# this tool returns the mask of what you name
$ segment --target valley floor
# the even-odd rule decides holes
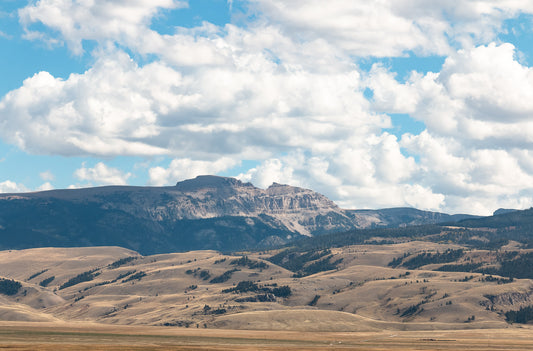
[[[530,327],[484,330],[420,331],[343,332],[312,332],[223,330],[127,326],[116,326],[76,323],[40,323],[18,322],[0,322],[0,350],[138,350],[315,350],[328,349],[351,350],[472,350],[522,350],[533,349],[532,329]]]

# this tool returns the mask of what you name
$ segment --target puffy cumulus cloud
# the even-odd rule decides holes
[[[263,158],[278,152],[299,148],[308,148],[313,152],[335,149],[339,140],[360,138],[379,133],[383,127],[390,127],[390,119],[386,116],[368,112],[368,102],[364,97],[360,74],[355,70],[330,74],[300,70],[292,72],[279,71],[267,61],[259,70],[254,63],[240,67],[205,67],[188,73],[177,70],[159,61],[140,67],[122,51],[103,52],[94,66],[83,74],[73,74],[66,80],[55,78],[44,71],[24,81],[23,86],[7,94],[0,102],[0,113],[6,117],[0,123],[0,137],[29,152],[67,155],[152,155],[165,154],[181,158],[209,159],[216,155],[233,155],[246,159]]]
[[[444,32],[449,26],[444,20],[435,19],[434,23],[424,23],[423,16],[417,23],[411,18],[395,12],[392,2],[376,1],[349,1],[337,0],[329,1],[326,7],[322,1],[310,1],[300,0],[287,2],[279,0],[258,0],[254,2],[262,14],[266,15],[269,21],[279,24],[288,35],[293,35],[308,41],[322,39],[332,43],[350,53],[359,56],[402,56],[405,51],[425,48],[429,52],[445,53],[448,48],[447,42],[444,37]],[[435,32],[432,27],[439,27],[433,41],[424,33],[424,29]]]
[[[26,192],[30,190],[23,185],[24,184],[19,184],[15,182],[9,180],[5,180],[7,181],[0,182],[0,193],[13,193]]]
[[[478,148],[490,145],[506,147],[512,144],[523,147],[532,145],[533,85],[533,68],[525,66],[517,61],[515,48],[512,44],[490,45],[461,50],[447,58],[440,72],[423,75],[414,72],[405,84],[396,81],[393,74],[376,65],[372,69],[368,76],[369,85],[374,91],[373,107],[381,111],[407,113],[424,122],[431,134],[454,137],[477,144]]]
[[[215,174],[226,170],[236,166],[238,162],[228,157],[224,157],[215,161],[203,161],[187,159],[173,159],[168,168],[160,167],[154,167],[149,169],[149,183],[152,185],[166,185],[174,183],[177,181],[193,178],[199,175]]]
[[[84,163],[81,168],[77,169],[74,173],[74,176],[81,181],[89,182],[89,184],[117,185],[127,185],[127,180],[131,177],[131,173],[125,173],[118,169],[113,168],[108,166],[101,162],[99,162],[92,168],[87,168]]]
[[[457,43],[468,46],[474,43],[485,43],[495,38],[504,20],[515,17],[522,13],[533,14],[533,6],[529,0],[438,0],[434,1],[408,0],[390,1],[332,0],[325,6],[320,0],[256,0],[242,1],[255,16],[250,16],[244,32],[232,24],[222,28],[206,23],[199,27],[191,29],[180,27],[180,23],[176,23],[176,33],[162,35],[150,29],[151,20],[162,11],[188,7],[186,0],[141,0],[135,1],[113,0],[98,1],[90,0],[79,1],[69,0],[40,0],[19,10],[19,18],[26,31],[26,38],[44,40],[54,44],[65,42],[74,53],[82,54],[84,40],[95,40],[101,43],[119,43],[144,54],[155,54],[177,65],[192,66],[230,63],[229,58],[243,48],[236,42],[224,40],[225,36],[232,37],[236,32],[239,39],[250,42],[246,49],[270,50],[279,59],[296,63],[294,52],[310,53],[316,63],[325,62],[324,58],[332,57],[403,56],[409,53],[447,55]],[[33,24],[41,24],[51,29],[59,35],[53,37],[48,30],[41,31]]]
[[[399,152],[400,148],[394,136],[384,134],[379,137],[375,136],[358,144],[341,143],[338,149],[331,152],[315,155],[302,151],[293,152],[283,157],[267,159],[257,166],[238,176],[241,180],[251,182],[256,185],[265,188],[274,182],[289,184],[312,189],[321,193],[336,201],[341,206],[347,208],[375,208],[393,206],[411,206],[420,208],[438,210],[444,206],[444,195],[435,192],[429,187],[408,184],[418,171],[417,165],[412,157],[406,157]]]
[[[426,124],[427,129],[419,135],[405,134],[399,144],[410,153],[419,157],[417,176],[414,183],[430,188],[437,193],[445,194],[445,208],[458,212],[462,211],[489,214],[497,208],[506,206],[522,208],[531,206],[533,173],[530,152],[533,146],[533,69],[517,61],[515,48],[510,44],[492,44],[461,50],[447,58],[440,72],[423,75],[414,73],[406,83],[397,83],[391,73],[378,66],[374,67],[369,74],[374,94],[373,106],[380,111],[409,113]]]
[[[411,51],[423,54],[431,54],[446,55],[452,51],[450,46],[456,44],[469,45],[473,42],[482,43],[494,39],[504,20],[515,17],[520,13],[533,13],[533,4],[528,0],[438,0],[434,1],[412,0],[386,1],[366,1],[360,0],[352,1],[336,0],[328,1],[327,6],[320,0],[297,0],[293,1],[273,0],[252,0],[251,3],[260,16],[266,17],[269,22],[278,24],[288,36],[309,41],[323,39],[356,56],[401,56]]]
[[[70,49],[76,54],[83,54],[82,40],[89,40],[103,41],[130,40],[137,37],[148,28],[152,19],[160,9],[174,9],[188,6],[187,2],[175,0],[138,0],[134,1],[122,0],[106,0],[102,1],[88,0],[77,1],[73,0],[39,0],[19,10],[19,18],[26,31],[26,37],[30,39],[44,39],[52,43],[59,43],[65,41]],[[49,34],[32,29],[31,24],[40,23],[60,33],[60,37],[49,37]]]
[[[245,173],[239,175],[236,177],[245,182],[251,182],[255,185],[262,188],[266,188],[275,182],[277,183],[288,184],[295,186],[306,186],[301,183],[301,179],[294,175],[295,171],[294,167],[296,166],[305,167],[305,157],[300,152],[292,155],[286,156],[283,160],[275,158],[265,160],[258,166],[250,169]]]
[[[23,184],[14,182],[9,180],[5,180],[7,181],[0,182],[0,193],[18,193],[29,192],[33,190],[27,187]],[[48,182],[45,182],[34,190],[35,191],[43,191],[50,190],[54,189],[53,185]]]
[[[514,48],[508,44],[476,46],[494,39],[504,20],[533,11],[530,0],[467,0],[329,1],[326,7],[321,1],[254,0],[247,2],[252,13],[257,11],[245,28],[230,24],[220,27],[207,23],[195,28],[176,28],[174,33],[161,35],[150,28],[150,21],[160,10],[184,7],[185,2],[168,0],[106,1],[40,0],[18,12],[28,36],[66,43],[75,54],[83,53],[83,40],[98,41],[94,65],[84,73],[60,79],[43,71],[26,80],[21,87],[8,93],[0,102],[0,138],[31,153],[104,156],[129,155],[143,156],[166,155],[174,159],[169,166],[149,169],[150,184],[161,185],[207,173],[218,173],[232,168],[244,159],[261,161],[260,165],[238,176],[264,187],[275,181],[312,188],[348,207],[412,206],[431,209],[485,212],[498,204],[526,204],[532,197],[527,188],[533,164],[529,151],[533,136],[531,69],[516,61]],[[377,64],[366,74],[353,63],[363,56],[403,56],[411,54],[448,55],[441,72],[412,75],[406,83],[398,83],[393,74]],[[99,163],[93,168],[83,167],[75,172],[79,180],[104,184],[125,184],[130,175]],[[400,141],[382,130],[392,127],[388,113],[407,113],[426,124],[428,130],[418,135],[404,135]],[[130,58],[139,54],[152,60],[143,67]],[[362,94],[368,86],[375,94],[370,103]],[[51,38],[49,30],[37,32],[39,22],[58,35]],[[419,160],[405,155],[405,149]]]
[[[469,50],[462,50],[447,59],[439,76],[439,83],[445,87],[451,99],[458,100],[462,102],[468,118],[488,122],[500,122],[504,124],[511,124],[515,122],[530,120],[533,110],[533,69],[519,63],[515,58],[515,47],[511,44],[497,45],[493,43],[486,46],[482,46]]]
[[[113,58],[106,56],[101,58],[96,65],[83,74],[73,74],[66,80],[55,78],[46,72],[41,72],[25,80],[21,87],[7,94],[0,102],[0,111],[5,117],[0,123],[2,130],[0,134],[1,138],[29,152],[67,155],[117,155],[121,154],[154,155],[165,153],[165,149],[150,141],[153,136],[158,134],[157,117],[158,109],[165,109],[172,99],[168,92],[180,78],[179,73],[168,69],[162,64],[154,64],[140,68],[125,54],[116,52]]]
[[[471,149],[459,140],[434,136],[426,132],[416,136],[406,135],[402,140],[402,145],[408,149],[411,153],[420,155],[419,183],[429,185],[435,190],[453,196],[481,195],[494,198],[510,194],[517,194],[530,188],[533,177],[528,169],[522,168],[521,164],[524,160],[520,158],[522,153],[515,150],[489,149]]]

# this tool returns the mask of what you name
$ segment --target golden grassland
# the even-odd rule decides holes
[[[518,350],[533,349],[533,334],[530,326],[509,325],[502,312],[533,304],[533,280],[516,279],[510,283],[485,282],[480,273],[466,273],[432,271],[436,266],[430,265],[411,270],[389,267],[388,263],[394,258],[425,251],[445,251],[458,245],[414,242],[385,245],[361,245],[332,249],[332,261],[343,258],[337,269],[299,278],[293,277],[293,273],[266,260],[273,252],[246,253],[251,260],[268,264],[262,268],[237,267],[230,263],[240,255],[225,255],[215,251],[199,251],[148,256],[144,257],[133,251],[115,247],[71,248],[48,248],[0,251],[0,276],[22,282],[22,289],[14,296],[0,295],[0,349],[21,350],[314,350],[331,348],[361,350]],[[246,280],[253,281],[261,286],[290,286],[293,295],[264,302],[247,302],[242,299],[258,294],[253,292],[237,293],[222,291]],[[465,253],[464,262],[490,261],[495,253],[474,249]],[[61,285],[77,275],[88,271],[98,272],[94,279],[61,289]],[[235,268],[239,268],[226,282],[216,283],[190,272],[208,271],[211,279]],[[116,278],[133,271],[145,273],[138,279],[128,281]],[[118,267],[110,267],[111,262],[128,257],[137,257]],[[402,312],[415,305],[422,306],[416,313],[402,316]],[[225,311],[217,314],[205,312],[205,305]],[[43,287],[39,283],[53,276],[51,284]],[[320,296],[315,304],[309,305],[316,296]]]
[[[315,332],[265,331],[171,328],[128,326],[108,326],[93,324],[78,324],[8,323],[2,322],[0,326],[0,350],[151,350],[320,350],[325,349],[354,350],[510,350],[524,350],[533,349],[532,328],[484,329],[445,331],[392,331],[370,332]]]

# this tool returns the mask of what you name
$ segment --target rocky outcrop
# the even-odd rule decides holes
[[[498,309],[511,307],[518,308],[522,307],[529,306],[533,303],[533,291],[528,291],[524,292],[518,291],[511,291],[495,295],[487,295],[483,296],[488,300],[481,301],[480,305],[491,308],[492,309],[496,308]]]

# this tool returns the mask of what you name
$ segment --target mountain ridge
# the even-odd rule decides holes
[[[4,234],[0,247],[9,248],[16,240],[5,238],[11,235],[27,243],[13,248],[26,248],[33,240],[37,246],[57,245],[61,246],[98,245],[118,245],[151,253],[197,249],[235,250],[254,248],[287,242],[299,236],[310,236],[361,228],[397,226],[433,223],[453,220],[450,215],[412,209],[358,210],[345,210],[323,195],[308,189],[275,183],[264,190],[234,178],[205,175],[179,182],[175,186],[157,187],[112,186],[76,189],[63,189],[40,192],[9,194],[0,194],[0,233]]]

